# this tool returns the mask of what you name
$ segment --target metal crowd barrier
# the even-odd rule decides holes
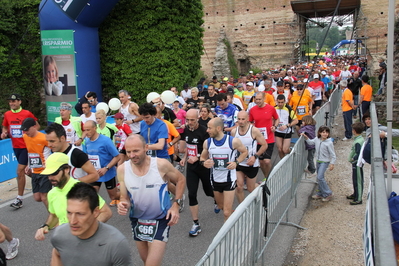
[[[386,187],[383,169],[383,159],[381,151],[381,146],[379,137],[378,122],[376,111],[375,103],[372,102],[370,108],[370,113],[372,121],[372,154],[370,186],[369,188],[363,236],[365,265],[379,265],[383,266],[388,265],[397,265],[389,211],[388,206]]]
[[[287,213],[291,205],[296,199],[297,189],[304,173],[293,169],[305,169],[307,162],[307,152],[305,149],[304,140],[301,136],[292,149],[290,154],[286,155],[272,170],[266,183],[270,191],[270,196],[267,197],[267,213],[263,205],[262,186],[258,186],[253,192],[248,195],[224,224],[212,241],[206,253],[196,265],[213,265],[217,266],[242,265],[254,265],[260,260],[265,249],[280,224],[287,224],[300,227],[292,223],[288,222],[288,217]],[[335,90],[331,96],[329,102],[322,106],[314,116],[318,127],[325,124],[325,113],[328,112],[335,114],[339,106],[340,96],[340,90]],[[265,224],[267,229],[265,238]],[[332,103],[332,101],[338,101],[338,103]],[[331,124],[330,119],[326,123]]]

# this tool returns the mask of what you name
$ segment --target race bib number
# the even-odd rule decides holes
[[[148,150],[147,152],[147,156],[148,155],[152,157],[156,157],[156,151],[154,150]]]
[[[228,165],[228,154],[214,154],[213,157],[214,165],[214,169],[217,170],[229,170],[226,168]]]
[[[318,98],[320,96],[320,92],[319,91],[315,91],[317,92],[314,92],[315,97]]]
[[[39,168],[43,167],[43,165],[40,155],[36,153],[28,153],[29,160],[29,164],[31,168]]]
[[[265,139],[267,139],[267,132],[266,127],[260,127],[262,128],[258,128]]]
[[[198,157],[199,154],[198,153],[197,145],[193,144],[186,144],[187,152],[188,156]]]
[[[297,114],[300,115],[305,115],[306,113],[306,106],[298,106],[297,109]]]
[[[102,169],[101,168],[100,159],[98,155],[88,155],[90,161],[93,165],[96,170]]]
[[[21,138],[23,137],[21,129],[20,130],[21,125],[12,125],[10,126],[11,136],[14,138]]]
[[[151,242],[153,241],[157,231],[158,227],[158,221],[156,220],[145,220],[139,219],[134,229],[134,233],[137,238],[143,241],[147,241]]]

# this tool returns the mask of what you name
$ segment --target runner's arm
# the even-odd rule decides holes
[[[244,145],[242,143],[240,139],[236,138],[234,138],[232,143],[233,145],[233,149],[236,149],[240,154],[241,155],[237,158],[236,158],[234,162],[228,162],[229,166],[228,164],[227,169],[231,170],[236,168],[238,164],[242,162],[247,156],[248,155],[248,151]]]
[[[92,163],[91,163],[89,159],[85,164],[81,167],[83,171],[84,171],[88,174],[87,175],[80,178],[79,177],[79,181],[86,183],[91,183],[96,182],[99,178],[99,176],[97,172]]]
[[[160,150],[164,149],[166,139],[162,138],[160,138],[157,143],[153,144],[149,144],[148,147],[149,150]]]
[[[97,220],[104,223],[108,221],[112,216],[112,212],[110,208],[107,203],[103,203],[105,204],[100,208],[100,213],[98,217],[97,216]]]
[[[63,266],[60,256],[59,252],[54,247],[52,251],[51,264],[49,265],[54,266]]]
[[[129,209],[130,209],[130,199],[127,192],[126,186],[124,180],[124,163],[117,168],[117,178],[119,183],[120,191],[120,203],[118,203],[117,209],[119,214],[121,215],[125,215],[127,214]]]
[[[165,172],[164,177],[165,181],[171,182],[171,183],[175,184],[176,188],[175,195],[175,199],[183,199],[184,190],[186,185],[186,180],[182,173],[175,168],[173,166],[170,162],[164,159],[158,159],[158,168]],[[166,219],[170,220],[168,224],[170,226],[177,224],[179,220],[179,206],[176,201],[172,205],[167,214]]]
[[[45,239],[45,237],[44,235],[48,233],[49,230],[55,227],[58,223],[58,218],[55,214],[51,213],[50,213],[45,223],[47,226],[40,228],[36,231],[35,238],[36,240],[40,240],[41,241]]]

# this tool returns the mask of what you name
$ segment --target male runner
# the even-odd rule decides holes
[[[286,105],[286,100],[285,95],[281,94],[277,96],[277,106],[275,107],[279,117],[279,124],[275,132],[275,142],[279,153],[279,157],[282,158],[290,152],[290,148],[291,138],[293,132],[292,127],[298,123],[298,120],[295,114],[295,111],[290,107]]]
[[[203,144],[205,140],[209,138],[209,134],[207,133],[207,129],[199,124],[198,119],[199,117],[198,110],[194,109],[187,110],[186,119],[187,127],[185,127],[184,131],[181,135],[181,139],[185,144],[185,154],[179,164],[184,167],[185,163],[187,162],[186,180],[188,191],[189,203],[191,214],[193,221],[193,225],[189,233],[190,236],[196,236],[202,231],[199,223],[199,209],[197,197],[199,182],[201,181],[203,189],[206,195],[212,198],[214,195],[210,180],[210,170],[201,165],[199,159],[203,149]],[[215,203],[215,211],[217,214],[220,210]]]
[[[28,162],[29,172],[32,171],[31,177],[33,197],[38,202],[42,202],[45,206],[48,210],[47,193],[51,190],[52,186],[50,182],[46,176],[41,175],[41,173],[44,169],[45,163],[46,158],[51,154],[51,150],[48,146],[45,134],[37,130],[36,123],[34,119],[29,117],[24,120],[21,126],[21,129],[24,133],[23,137],[26,144],[27,149],[28,153]]]
[[[111,200],[110,206],[115,206],[119,201],[119,197],[117,189],[116,174],[116,169],[115,167],[119,160],[120,159],[118,150],[117,149],[112,141],[109,137],[102,135],[97,132],[97,124],[93,121],[87,121],[84,125],[84,130],[86,134],[85,145],[88,156],[90,161],[93,165],[97,172],[100,177],[97,181],[91,183],[95,188],[98,192],[100,188],[102,183],[105,183],[106,188],[109,196]]]
[[[259,157],[265,152],[267,148],[267,144],[261,132],[248,121],[248,113],[245,111],[240,111],[238,114],[238,119],[237,121],[238,127],[233,130],[231,135],[236,138],[240,139],[242,143],[248,150],[248,154],[246,158],[238,165],[236,169],[237,173],[237,184],[236,193],[239,204],[245,199],[244,191],[244,183],[245,179],[248,191],[251,192],[255,189],[256,185],[256,177],[258,172],[259,166]],[[257,149],[257,145],[261,145],[258,151]]]
[[[68,163],[71,167],[71,171],[70,173],[73,178],[86,183],[90,183],[95,182],[99,179],[99,175],[94,167],[90,161],[86,153],[81,150],[70,144],[66,140],[66,133],[61,124],[54,123],[45,128],[46,138],[49,146],[53,152],[61,152],[65,154],[70,158]]]
[[[2,125],[3,127],[1,137],[3,139],[9,135],[11,138],[14,154],[18,160],[17,173],[18,193],[17,197],[14,201],[10,206],[16,209],[20,209],[23,205],[22,201],[26,182],[25,169],[28,163],[28,154],[25,143],[23,139],[23,134],[20,128],[22,123],[24,119],[30,117],[37,121],[37,119],[30,111],[22,109],[21,104],[21,96],[18,94],[12,94],[8,99],[9,107],[10,105],[11,110],[5,113]],[[36,125],[38,129],[39,127],[38,122]]]
[[[255,97],[255,101],[256,105],[252,107],[249,113],[249,121],[253,123],[260,131],[264,137],[268,145],[266,152],[262,154],[259,158],[260,166],[265,177],[267,178],[272,168],[271,159],[273,152],[274,144],[275,140],[274,137],[274,133],[279,123],[279,118],[277,113],[274,107],[270,105],[265,103],[265,92],[258,92]]]
[[[141,258],[145,265],[161,265],[166,246],[168,239],[170,227],[178,222],[179,218],[179,205],[182,199],[185,183],[185,178],[170,162],[164,159],[151,157],[147,155],[148,145],[142,136],[138,135],[131,135],[125,142],[126,151],[129,161],[118,167],[117,173],[120,186],[121,197],[118,206],[118,212],[121,216],[129,214],[132,226],[133,236]],[[171,205],[168,190],[168,182],[176,183],[175,199]]]
[[[228,219],[232,212],[236,183],[236,166],[240,163],[247,157],[248,152],[246,148],[239,139],[232,137],[223,133],[224,124],[221,118],[217,117],[212,119],[208,123],[208,127],[207,131],[210,137],[203,143],[203,150],[200,157],[200,164],[211,170],[210,173],[211,182],[213,187],[215,200],[219,208],[223,210],[225,222]],[[236,157],[236,150],[241,153],[237,159]]]
[[[99,201],[96,191],[93,187],[85,183],[79,182],[73,186],[66,196],[67,200],[68,223],[62,225],[56,228],[51,238],[51,242],[54,248],[52,254],[51,265],[79,265],[106,266],[111,265],[128,266],[133,265],[131,251],[129,243],[125,237],[119,230],[112,226],[98,221],[97,219],[100,214]]]
[[[66,154],[59,152],[55,152],[47,158],[45,170],[41,174],[46,175],[54,187],[50,191],[48,194],[48,207],[49,215],[46,221],[37,231],[35,237],[36,240],[44,240],[48,231],[58,225],[61,225],[68,222],[67,215],[67,200],[66,196],[71,189],[79,180],[71,178],[69,174],[70,170],[70,166],[68,165],[69,159]],[[112,214],[111,210],[102,198],[98,195],[100,203],[100,213],[96,220],[103,222],[105,222],[111,218]]]

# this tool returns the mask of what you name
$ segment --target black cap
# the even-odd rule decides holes
[[[284,86],[284,82],[280,80],[281,81],[278,81],[276,85],[279,87]]]
[[[213,76],[212,80],[213,79],[217,79],[217,76]]]
[[[8,99],[9,100],[21,100],[21,96],[19,94],[13,93],[15,94],[11,94]]]
[[[29,117],[27,118],[26,118],[23,122],[21,126],[21,130],[24,131],[28,131],[30,128],[31,127],[36,125],[36,122],[33,118]]]

